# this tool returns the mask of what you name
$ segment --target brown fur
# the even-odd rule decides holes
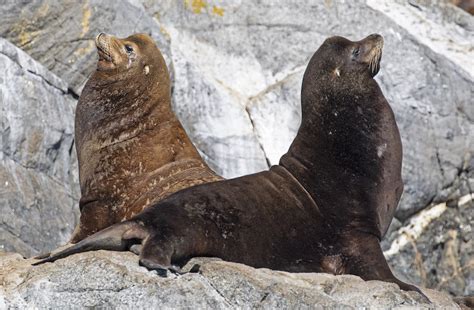
[[[76,108],[76,147],[78,155],[81,191],[82,195],[80,202],[81,218],[71,241],[75,243],[94,233],[111,225],[129,219],[147,207],[180,190],[194,185],[221,180],[204,162],[171,109],[170,78],[164,59],[153,41],[147,34],[137,34],[121,40],[101,33],[96,39],[99,55],[98,67],[86,84]],[[125,44],[134,51],[128,54]]]
[[[262,267],[295,272],[326,272],[336,274],[355,274],[366,280],[379,280],[396,283],[404,290],[421,291],[414,286],[401,281],[393,275],[383,255],[379,242],[392,218],[402,191],[401,173],[402,147],[393,112],[373,77],[378,73],[383,42],[380,35],[372,35],[356,43],[341,37],[333,37],[326,40],[312,58],[304,75],[302,93],[302,123],[295,140],[279,164],[266,171],[234,179],[200,185],[183,190],[152,206],[128,221],[113,226],[96,234],[69,248],[37,263],[52,261],[79,252],[101,249],[125,250],[138,241],[144,245],[140,253],[140,264],[150,269],[164,270],[173,269],[195,256],[216,256],[226,260]]]

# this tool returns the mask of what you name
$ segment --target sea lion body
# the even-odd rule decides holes
[[[383,41],[380,35],[372,35],[356,43],[340,37],[328,38],[311,59],[303,79],[302,96],[302,124],[294,141],[278,165],[267,171],[230,180],[200,185],[180,191],[145,210],[130,220],[113,226],[90,237],[78,244],[40,262],[51,261],[77,252],[99,249],[126,250],[139,239],[143,246],[140,253],[140,263],[150,269],[171,269],[194,256],[216,256],[227,260],[250,265],[288,271],[309,272],[327,272],[335,274],[355,274],[366,280],[379,280],[397,283],[402,289],[420,291],[416,287],[398,280],[391,272],[378,242],[391,220],[401,193],[401,142],[393,113],[373,77],[378,71]]]
[[[239,262],[256,267],[263,267],[291,271],[303,271],[307,270],[320,271],[318,254],[323,252],[324,243],[307,243],[302,237],[306,234],[321,236],[325,225],[311,225],[311,223],[322,222],[322,217],[317,206],[311,197],[286,169],[280,166],[273,166],[270,170],[226,181],[222,186],[217,183],[206,186],[195,186],[172,196],[164,203],[148,209],[134,218],[133,222],[143,224],[147,234],[159,235],[159,240],[149,239],[158,247],[149,247],[145,242],[142,254],[145,266],[154,266],[154,262],[162,266],[172,257],[173,264],[179,264],[194,256],[216,256],[226,260]],[[147,253],[148,249],[154,249],[155,254]],[[167,227],[165,231],[161,231],[160,227]],[[162,258],[156,261],[156,255]]]
[[[353,42],[340,37],[329,39],[343,43],[336,50],[321,48],[312,58],[304,76],[302,91],[302,107],[304,116],[299,131],[288,152],[281,159],[280,164],[286,167],[310,193],[324,214],[325,219],[334,221],[336,226],[342,227],[348,225],[355,229],[373,234],[380,239],[385,235],[403,191],[403,182],[401,177],[402,159],[402,143],[394,114],[377,83],[368,72],[350,72],[345,68],[352,59],[341,59],[337,55],[337,51],[352,48]],[[361,49],[366,45],[375,45],[371,50],[382,49],[371,41],[380,42],[377,36],[369,36],[364,43],[359,43]],[[319,59],[331,59],[325,63]]]
[[[129,219],[150,205],[184,188],[221,179],[205,163],[192,143],[172,110],[169,74],[163,57],[151,38],[143,34],[137,34],[121,40],[101,33],[96,40],[99,53],[98,67],[86,84],[77,104],[75,126],[75,138],[79,164],[79,175],[82,196],[80,202],[81,215],[80,222],[72,238],[74,243],[110,225]],[[127,52],[125,46],[133,50],[134,55]]]

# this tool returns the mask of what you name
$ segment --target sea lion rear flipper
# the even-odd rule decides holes
[[[147,235],[147,233],[143,227],[134,222],[127,221],[109,227],[100,231],[72,246],[32,264],[33,265],[39,265],[48,262],[52,262],[76,253],[98,250],[108,250],[123,251],[128,249],[132,244],[137,243],[137,240],[143,240]]]
[[[429,299],[418,287],[404,282],[396,278],[393,274],[384,256],[378,239],[376,236],[364,233],[356,233],[348,237],[346,241],[348,241],[344,255],[347,260],[345,264],[346,268],[346,273],[357,275],[366,281],[371,280],[377,280],[395,283],[403,290],[417,292],[424,297],[426,303],[432,303]]]

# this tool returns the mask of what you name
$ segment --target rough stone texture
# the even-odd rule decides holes
[[[0,4],[0,15],[2,19],[0,26],[0,36],[7,38],[13,43],[30,54],[34,58],[68,83],[69,88],[76,94],[80,93],[89,75],[96,67],[97,54],[94,41],[95,37],[101,32],[111,33],[123,37],[138,32],[150,33],[164,53],[165,57],[169,54],[167,50],[168,44],[160,31],[159,25],[154,21],[152,16],[127,1],[111,1],[91,0],[79,1],[71,0],[61,1],[57,0],[45,1],[38,0],[18,2],[19,1],[2,0]]]
[[[175,108],[198,147],[209,156],[211,164],[227,177],[264,169],[265,162],[275,164],[288,147],[296,133],[300,119],[299,94],[302,74],[309,58],[327,36],[338,34],[357,40],[373,32],[382,33],[386,42],[378,81],[394,110],[400,127],[405,151],[403,176],[405,181],[405,192],[396,216],[402,220],[432,202],[451,198],[456,188],[451,186],[466,167],[470,167],[474,143],[469,134],[474,131],[473,81],[474,64],[472,18],[457,8],[439,3],[437,11],[420,3],[418,7],[391,1],[292,1],[291,4],[275,1],[248,2],[220,1],[157,2],[143,0],[144,8],[161,17],[157,20],[169,34],[176,82],[174,96]],[[245,165],[234,165],[232,158],[245,159]],[[460,25],[455,16],[465,17],[466,22]],[[237,137],[234,130],[237,125],[241,133]],[[216,110],[225,112],[226,117],[217,114]],[[260,145],[255,146],[252,136]],[[249,117],[247,123],[241,117]],[[259,148],[264,151],[258,155]]]
[[[136,0],[107,2],[103,1],[35,1],[22,3],[7,1],[0,9],[0,33],[25,50],[65,80],[77,94],[94,66],[95,54],[92,38],[102,30],[121,36],[140,31],[150,32],[164,52],[176,81],[174,88],[174,106],[189,133],[207,161],[221,175],[232,177],[262,170],[277,162],[292,141],[300,122],[299,93],[302,73],[310,56],[327,36],[338,34],[359,40],[369,33],[377,32],[384,35],[386,43],[379,80],[384,92],[394,108],[401,131],[405,151],[404,164],[405,193],[396,215],[401,221],[433,202],[456,198],[468,193],[468,185],[459,176],[472,166],[473,140],[468,138],[474,127],[473,82],[474,62],[473,57],[474,27],[473,17],[444,1],[320,1],[219,1],[195,0],[173,1]]]
[[[76,204],[78,195],[76,158],[73,146],[73,110],[76,102],[67,92],[66,84],[8,41],[0,38],[0,67],[2,71],[0,78],[0,215],[0,250],[17,251],[25,255],[31,255],[43,250],[52,249],[59,244],[67,241],[77,219],[78,212]]]
[[[18,188],[14,191],[1,187],[0,245],[27,255],[48,249],[65,241],[74,224],[74,192],[71,188],[75,171],[65,150],[71,141],[72,113],[55,111],[73,105],[72,95],[79,94],[96,61],[93,38],[101,31],[123,36],[136,32],[150,32],[164,53],[174,79],[174,107],[189,134],[208,162],[219,174],[229,177],[260,171],[277,162],[288,147],[297,131],[301,117],[299,101],[302,74],[311,55],[327,36],[338,34],[357,40],[373,32],[381,33],[385,39],[382,68],[377,78],[396,115],[403,141],[405,192],[384,246],[386,251],[403,236],[413,236],[412,220],[422,217],[439,202],[448,200],[448,206],[472,192],[474,185],[474,82],[474,18],[442,0],[378,0],[356,1],[313,0],[277,1],[194,0],[44,1],[0,1],[0,36],[8,38],[61,78],[63,82],[41,68],[39,76],[28,72],[0,76],[2,90],[0,186],[4,175]],[[455,295],[472,294],[474,280],[472,258],[472,207],[454,207],[435,214],[414,238],[386,257],[400,276],[413,282],[445,290]],[[40,131],[47,137],[36,152],[30,153],[25,145],[36,145],[23,139],[26,127],[18,131],[22,134],[10,148],[4,147],[4,106],[8,106],[8,113],[18,113],[15,122],[40,127],[38,113],[25,113],[45,101],[54,111],[41,110],[47,120]],[[31,78],[39,87],[26,93],[17,103],[4,103],[4,94],[31,84]],[[56,158],[54,144],[62,141]]]
[[[402,227],[400,223],[394,225],[393,230],[388,233],[386,239],[383,243],[384,254],[397,275],[404,280],[418,285],[448,292],[456,296],[474,296],[474,202],[472,197],[465,196],[458,203],[443,203],[428,208],[415,215]]]
[[[298,274],[251,268],[244,265],[209,259],[194,259],[184,268],[188,270],[196,264],[200,265],[199,272],[164,278],[139,266],[137,257],[130,253],[98,251],[75,255],[59,261],[35,267],[30,266],[31,260],[24,260],[17,254],[4,254],[0,256],[0,304],[0,308],[33,308],[94,307],[147,309],[158,308],[179,308],[242,309],[253,308],[276,309],[321,309],[325,308],[348,309],[368,307],[373,308],[405,309],[409,307],[426,308],[460,309],[446,294],[427,289],[423,290],[433,304],[425,304],[420,294],[401,291],[396,285],[377,281],[365,282],[354,276],[336,276],[316,273]]]

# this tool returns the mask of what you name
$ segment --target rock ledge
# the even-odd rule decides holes
[[[155,271],[149,271],[139,266],[137,256],[127,252],[96,251],[74,255],[65,259],[35,267],[30,266],[32,259],[24,259],[18,254],[0,253],[0,308],[38,308],[85,307],[120,307],[149,308],[159,306],[163,308],[208,308],[217,309],[240,308],[358,308],[362,307],[399,309],[408,307],[425,308],[445,308],[460,309],[446,294],[427,289],[423,290],[433,303],[425,304],[418,293],[401,291],[396,285],[377,281],[366,282],[355,276],[337,276],[313,273],[295,274],[264,269],[255,269],[244,265],[207,258],[192,259],[184,269],[189,270],[198,263],[200,272],[177,276],[172,274],[165,278],[158,276]]]

